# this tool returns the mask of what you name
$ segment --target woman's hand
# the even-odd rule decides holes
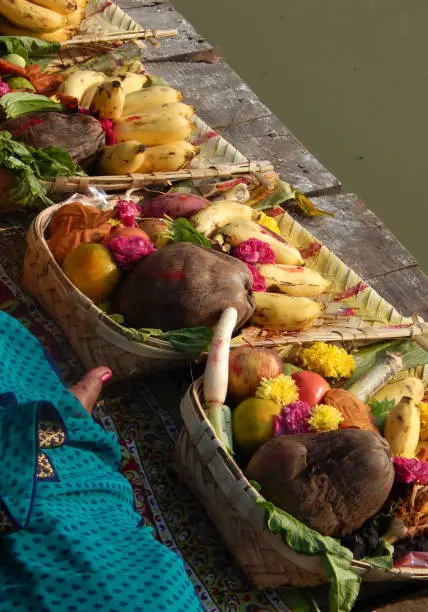
[[[70,388],[70,392],[79,400],[87,412],[92,415],[94,407],[102,389],[102,386],[112,378],[112,371],[108,368],[103,366],[91,370],[87,373],[84,376],[77,384]]]

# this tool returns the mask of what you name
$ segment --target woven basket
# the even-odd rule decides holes
[[[189,389],[181,403],[181,413],[184,423],[175,447],[175,466],[182,479],[198,498],[236,559],[255,585],[261,588],[286,586],[316,586],[328,581],[321,557],[298,554],[286,545],[279,535],[271,533],[265,526],[264,510],[256,501],[259,495],[221,444],[205,415],[203,407],[203,379],[198,379]],[[428,569],[398,568],[387,570],[374,567],[365,562],[354,561],[351,568],[367,581],[387,581],[428,580]]]
[[[28,249],[25,255],[23,285],[40,303],[62,329],[72,347],[86,369],[102,365],[110,367],[116,380],[144,375],[163,370],[172,369],[186,363],[190,359],[187,355],[174,349],[170,344],[159,339],[149,339],[144,343],[131,340],[123,327],[113,321],[69,281],[52,255],[45,240],[45,233],[52,215],[62,204],[58,204],[45,209],[35,218],[27,234]]]

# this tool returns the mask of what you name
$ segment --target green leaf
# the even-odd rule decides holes
[[[326,215],[334,217],[334,214],[324,210],[317,208],[305,195],[295,191],[295,204],[304,215],[309,217],[322,216]]]
[[[384,399],[383,401],[379,401],[375,400],[373,402],[369,402],[371,413],[375,420],[378,428],[383,433],[386,419],[389,414],[394,407],[395,404],[394,400]]]
[[[175,242],[187,242],[191,243],[207,248],[211,248],[211,243],[202,234],[198,232],[190,222],[185,218],[178,218],[173,221],[172,238]]]
[[[271,532],[279,534],[290,548],[299,553],[311,555],[320,555],[323,559],[325,566],[330,578],[330,612],[351,612],[359,591],[360,578],[351,570],[352,552],[341,546],[339,542],[333,538],[322,535],[303,524],[299,520],[260,497],[257,502],[266,510],[266,523]]]
[[[147,78],[147,80],[143,87],[144,88],[146,88],[154,86],[169,86],[167,81],[161,77],[149,74],[146,74]]]
[[[150,338],[154,337],[169,342],[175,348],[193,357],[197,357],[203,352],[208,351],[210,346],[213,334],[211,329],[204,327],[187,328],[164,332],[160,329],[144,328],[136,329],[124,327],[124,330],[129,334],[131,338],[138,341],[145,342]]]
[[[384,569],[392,569],[393,565],[393,556],[394,547],[389,543],[381,539],[378,548],[375,553],[373,557],[366,557],[360,560],[369,563],[374,566]]]
[[[287,201],[291,200],[295,198],[295,192],[291,185],[284,181],[280,181],[276,189],[268,196],[253,206],[254,209],[260,211],[271,209]]]
[[[29,59],[38,59],[45,56],[53,56],[58,53],[61,47],[60,43],[50,42],[46,42],[36,38],[21,36],[17,37],[13,36],[0,36],[0,55],[12,54],[16,54],[21,56],[28,62]]]
[[[132,71],[133,64],[141,58],[141,50],[134,42],[126,42],[113,51],[102,54],[93,55],[87,59],[74,64],[61,72],[64,79],[78,70],[92,70],[98,72],[102,72],[108,76],[116,76],[128,71]],[[82,57],[85,53],[85,46],[79,45],[78,55]]]
[[[282,598],[290,609],[291,612],[321,612],[319,607],[309,593],[308,589],[289,587],[291,588],[282,588],[278,590]]]
[[[5,119],[10,119],[17,118],[30,112],[49,111],[64,112],[64,107],[45,96],[27,92],[22,92],[18,91],[5,94],[0,99],[0,109],[1,113]]]
[[[253,480],[249,480],[249,482],[253,488],[255,488],[257,492],[260,492],[261,490],[261,486],[257,481]]]

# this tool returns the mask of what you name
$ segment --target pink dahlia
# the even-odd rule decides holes
[[[116,139],[112,121],[108,119],[98,119],[105,133],[106,137],[106,145],[108,146],[117,144],[116,143]]]
[[[275,417],[274,426],[274,435],[277,436],[287,434],[292,434],[307,433],[309,430],[309,426],[307,421],[311,414],[312,410],[311,406],[307,403],[302,401],[296,401],[285,406],[279,415]]]
[[[249,264],[265,263],[266,264],[275,263],[275,256],[273,251],[269,244],[266,243],[255,238],[251,238],[244,241],[233,250],[233,256]]]
[[[264,278],[257,269],[252,265],[246,262],[244,262],[250,271],[252,275],[252,290],[255,292],[261,292],[266,291],[266,283]]]
[[[131,268],[134,263],[138,261],[143,257],[151,254],[156,250],[152,244],[141,236],[136,235],[134,236],[126,237],[120,236],[112,238],[109,243],[108,247],[118,265],[126,269]]]
[[[412,459],[400,457],[394,457],[395,478],[399,482],[403,482],[408,484],[416,481],[424,485],[428,483],[428,462],[418,459]]]
[[[119,199],[115,206],[115,211],[123,225],[127,227],[136,227],[136,217],[139,217],[141,214],[141,209],[135,202],[122,199]]]

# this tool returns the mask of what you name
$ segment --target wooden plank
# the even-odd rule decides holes
[[[428,322],[428,278],[417,265],[387,274],[384,276],[370,280],[370,284],[374,289],[400,312],[407,316],[411,316],[416,313]]]
[[[244,155],[249,158],[270,160],[283,179],[289,182],[302,193],[313,195],[335,194],[340,191],[341,183],[329,170],[325,168],[275,116],[272,115],[243,123],[232,124],[218,130],[221,135],[232,144]]]
[[[369,281],[374,278],[411,266],[417,265],[417,261],[373,212],[368,209],[360,198],[354,194],[341,194],[336,196],[327,196],[310,198],[317,208],[333,213],[334,217],[329,216],[305,217],[300,214],[295,215],[292,208],[290,212],[313,234],[348,265],[352,268],[363,278]]]
[[[214,129],[228,126],[232,124],[239,124],[259,118],[272,115],[271,111],[258,99],[256,95],[247,85],[228,65],[220,61],[215,63],[155,62],[145,62],[146,70],[162,77],[172,86],[182,91],[185,101],[193,105],[198,115]]]
[[[143,59],[162,61],[169,60],[173,58],[178,61],[211,61],[214,54],[212,46],[202,37],[193,28],[169,3],[153,3],[149,5],[139,5],[135,7],[129,7],[130,2],[126,0],[123,2],[119,1],[118,5],[133,19],[144,28],[161,29],[178,29],[178,36],[161,40],[160,46],[153,46],[149,42],[143,52]]]

